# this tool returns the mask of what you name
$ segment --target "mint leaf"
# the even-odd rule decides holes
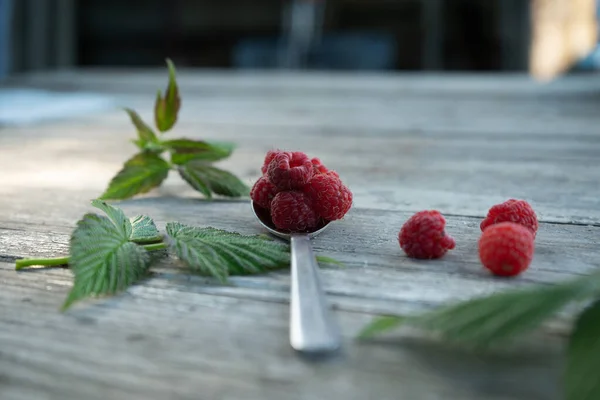
[[[113,206],[100,199],[96,199],[91,201],[91,205],[103,211],[119,230],[123,230],[128,238],[132,235],[132,227],[130,222],[121,209]]]
[[[160,185],[167,176],[170,168],[169,164],[155,153],[144,152],[136,155],[127,161],[122,169],[111,181],[108,187],[100,199],[126,199],[138,194],[145,193]]]
[[[226,158],[230,156],[235,146],[231,143],[223,142],[216,142],[198,141],[186,139],[174,139],[176,140],[163,141],[162,143],[171,153],[171,161],[175,164],[181,165],[193,160],[199,160],[207,162],[214,162]]]
[[[155,122],[159,131],[164,132],[168,131],[173,127],[177,120],[178,113],[181,105],[181,101],[175,75],[175,69],[174,65],[170,59],[166,60],[168,66],[169,74],[169,81],[164,98],[159,90],[158,90],[155,106]]]
[[[240,275],[262,273],[272,269],[289,266],[290,261],[289,246],[274,240],[268,239],[261,235],[247,236],[212,228],[201,228],[188,226],[175,222],[167,223],[166,230],[170,247],[180,259],[184,261],[191,270],[202,274],[211,275],[224,282],[228,275]]]
[[[61,310],[65,310],[75,302],[86,297],[115,294],[125,289],[145,276],[149,265],[149,257],[147,252],[144,248],[129,241],[132,227],[126,223],[122,226],[118,226],[109,218],[92,214],[87,214],[78,223],[70,239],[70,256],[69,265],[75,276],[74,284]]]
[[[565,382],[566,396],[566,400],[593,400],[600,399],[600,380],[597,378],[600,370],[600,300],[596,300],[591,306],[582,312],[577,321],[569,341]]]
[[[143,150],[151,143],[157,143],[158,139],[153,131],[149,126],[144,123],[140,117],[135,111],[128,108],[123,109],[127,112],[134,126],[136,127],[138,135],[138,140],[134,142],[139,148]]]
[[[162,236],[158,230],[154,222],[150,217],[143,215],[138,215],[138,216],[130,218],[132,229],[130,240],[136,243],[150,243],[160,241],[162,238]]]
[[[378,333],[398,325],[402,322],[439,332],[449,340],[460,341],[475,347],[482,347],[512,338],[536,327],[545,319],[561,309],[565,305],[573,301],[595,294],[598,290],[598,274],[594,277],[590,277],[549,287],[538,287],[505,292],[486,297],[473,299],[417,316],[405,317],[397,324],[382,325],[381,318],[377,319],[364,329],[361,337],[367,337],[370,333]],[[376,324],[380,324],[384,328],[376,329]],[[595,280],[596,284],[591,284]]]
[[[248,195],[250,189],[234,175],[226,171],[210,166],[198,161],[192,161],[178,167],[178,170],[182,178],[187,182],[195,189],[204,194],[207,198],[211,198],[213,193],[229,197],[240,197]]]

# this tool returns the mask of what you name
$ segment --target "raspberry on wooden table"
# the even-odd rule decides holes
[[[268,179],[266,176],[263,176],[254,184],[251,190],[250,195],[251,199],[257,204],[263,208],[270,209],[272,200],[279,191]]]
[[[299,189],[309,182],[313,175],[314,167],[307,155],[302,152],[282,152],[275,155],[268,165],[267,172],[269,179],[276,187],[282,190]]]
[[[534,236],[530,229],[520,224],[511,222],[501,222],[490,226],[484,230],[478,244],[480,259],[483,265],[495,275],[504,276],[514,276],[519,274],[528,268],[532,260],[534,253]]]
[[[271,217],[274,224],[278,229],[293,231],[303,231],[316,227],[319,220],[317,215],[311,205],[311,201],[304,193],[297,191],[285,191],[277,194],[271,203]]]
[[[480,227],[482,231],[494,224],[502,222],[512,222],[520,224],[530,229],[535,238],[538,228],[538,220],[535,212],[531,206],[527,201],[523,200],[509,199],[509,200],[491,207],[485,219],[481,222]]]
[[[445,229],[446,220],[439,211],[433,210],[425,210],[417,213],[410,217],[404,224],[399,232],[398,239],[401,247],[409,257],[421,259],[427,259],[440,258],[450,249],[455,248],[455,242],[453,238],[446,234]]]
[[[352,192],[342,182],[334,171],[330,171],[324,174],[319,174],[313,177],[311,181],[303,188],[304,193],[311,199],[313,208],[319,216],[329,221],[338,220],[344,217],[351,207],[353,198]]]

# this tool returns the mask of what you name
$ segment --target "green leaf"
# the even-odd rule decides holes
[[[141,149],[144,150],[150,143],[155,144],[158,142],[156,135],[150,127],[146,124],[143,121],[140,117],[134,110],[127,108],[124,109],[128,114],[134,126],[136,127],[138,135],[138,140],[133,142]]]
[[[598,379],[600,370],[600,300],[596,300],[590,307],[583,311],[576,322],[574,330],[571,335],[568,348],[566,375],[565,380],[566,400],[595,400],[600,399],[600,379]]]
[[[333,258],[324,256],[316,256],[317,262],[322,265],[334,265],[342,267],[345,265],[343,263]]]
[[[136,155],[127,161],[122,169],[111,181],[105,192],[99,197],[102,199],[126,199],[132,197],[137,194],[145,193],[160,185],[167,176],[170,168],[169,164],[156,154],[148,152],[144,152]]]
[[[175,75],[175,69],[174,65],[170,59],[166,60],[168,66],[169,74],[169,82],[164,98],[159,89],[155,104],[155,121],[158,131],[165,132],[171,129],[177,121],[177,117],[181,106],[181,101]]]
[[[171,153],[171,161],[175,164],[181,165],[193,160],[199,160],[207,162],[214,162],[229,157],[234,149],[234,144],[226,142],[217,142],[197,141],[186,139],[174,139],[176,140],[163,141],[162,143]]]
[[[143,215],[139,215],[130,219],[132,230],[130,240],[136,243],[150,243],[160,241],[162,238],[162,236],[158,230],[154,222],[150,217]]]
[[[129,220],[125,215],[121,209],[113,206],[100,199],[96,199],[91,202],[92,206],[102,210],[119,230],[123,230],[128,238],[132,235],[132,226]]]
[[[404,318],[397,316],[380,316],[370,324],[363,329],[359,334],[359,338],[367,338],[375,335],[392,329],[398,326],[403,322]]]
[[[190,184],[195,189],[202,193],[209,199],[212,193],[229,197],[240,197],[248,195],[250,189],[238,178],[234,175],[226,171],[210,166],[198,161],[192,161],[178,167],[178,170],[182,178]]]
[[[175,222],[167,223],[166,230],[170,247],[180,259],[184,261],[191,270],[202,274],[211,275],[222,281],[226,281],[228,275],[241,275],[261,273],[274,269],[289,266],[290,259],[289,246],[277,241],[266,238],[262,235],[248,236],[212,228],[201,228],[188,226]]]
[[[595,294],[598,290],[597,280],[599,276],[577,280],[553,286],[531,288],[504,292],[486,297],[478,298],[452,305],[421,315],[402,318],[402,322],[439,332],[449,340],[464,342],[475,347],[483,347],[509,339],[536,327],[547,318],[559,310],[568,303]],[[380,319],[376,319],[371,325],[367,326],[363,332],[378,333],[386,329],[376,329],[372,327],[381,323]],[[399,324],[389,326],[394,327]]]
[[[65,310],[75,302],[87,297],[115,294],[124,290],[145,276],[149,265],[149,257],[147,252],[144,248],[129,241],[129,236],[132,229],[131,225],[118,226],[109,218],[92,214],[86,214],[78,223],[70,239],[70,260],[69,265],[75,276],[74,284],[61,310]]]

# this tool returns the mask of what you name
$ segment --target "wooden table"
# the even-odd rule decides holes
[[[340,174],[355,193],[355,205],[346,218],[313,242],[318,253],[342,260],[346,267],[322,269],[324,285],[344,331],[345,346],[343,354],[327,362],[312,362],[295,356],[288,343],[288,271],[231,279],[231,286],[220,286],[212,280],[174,272],[168,259],[154,278],[114,298],[82,304],[63,314],[57,311],[72,283],[69,270],[55,269],[14,272],[14,260],[20,257],[66,255],[70,231],[135,147],[128,142],[135,134],[125,114],[119,110],[59,122],[0,129],[0,399],[93,399],[276,399],[462,399],[560,399],[563,348],[568,318],[555,320],[503,353],[484,355],[460,352],[417,332],[405,331],[371,342],[354,342],[355,334],[378,313],[416,313],[450,302],[521,286],[560,281],[598,268],[600,225],[600,77],[571,77],[546,86],[538,86],[524,76],[352,75],[202,72],[179,71],[184,101],[180,121],[172,135],[235,141],[239,146],[232,158],[221,164],[251,183],[258,177],[263,154],[272,147],[301,150],[320,157]],[[480,220],[490,206],[511,197],[529,199],[541,221],[532,268],[516,279],[495,279],[482,269],[476,252]],[[161,230],[172,219],[198,226],[210,225],[248,234],[262,232],[245,201],[204,201],[173,175],[162,189],[119,204],[128,214],[145,213],[155,218]],[[155,89],[164,87],[165,71],[93,71],[27,76],[12,83],[35,87],[106,92],[149,119]],[[449,233],[457,240],[457,248],[439,261],[412,261],[401,252],[396,237],[401,225],[414,211],[437,208],[447,216]]]

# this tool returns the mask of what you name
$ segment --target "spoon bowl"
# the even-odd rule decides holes
[[[320,279],[317,262],[310,241],[314,237],[326,230],[332,223],[326,222],[310,231],[302,232],[287,232],[278,230],[273,224],[268,210],[263,209],[252,202],[251,205],[254,213],[262,226],[270,233],[275,236],[289,241],[291,246],[291,283],[290,306],[290,344],[295,350],[305,354],[325,354],[337,350],[341,345],[341,338],[338,327],[331,314]]]
[[[306,235],[311,239],[315,237],[323,232],[328,229],[332,222],[329,221],[322,223],[315,228],[309,231],[303,232],[288,232],[282,231],[277,229],[273,223],[269,214],[269,211],[257,205],[252,201],[251,203],[252,209],[254,214],[261,224],[267,231],[273,235],[283,239],[290,240],[293,235]]]

